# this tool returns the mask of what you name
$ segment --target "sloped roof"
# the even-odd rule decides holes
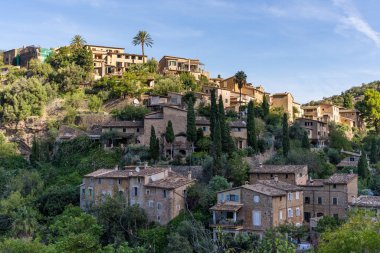
[[[260,193],[265,195],[272,196],[282,196],[286,195],[286,191],[280,190],[276,188],[260,183],[257,183],[253,185],[248,184],[240,186],[245,189]]]
[[[280,190],[287,191],[299,191],[303,189],[299,187],[298,186],[281,181],[271,180],[259,180],[259,183],[272,187],[273,187]]]
[[[237,211],[242,208],[243,204],[239,203],[229,202],[226,202],[222,203],[218,203],[210,208],[210,210],[225,211]]]
[[[324,182],[327,184],[346,184],[353,180],[353,179],[357,178],[357,174],[340,174],[336,173],[331,176]]]
[[[353,201],[352,206],[361,207],[367,207],[380,208],[380,196],[373,196],[361,195]]]
[[[150,182],[144,186],[149,187],[161,188],[170,189],[174,189],[190,183],[195,181],[195,179],[190,179],[179,174],[174,172],[169,172],[169,173],[168,177],[156,181]]]
[[[128,128],[139,127],[143,127],[143,121],[111,121],[106,123],[101,127],[124,127]]]
[[[246,160],[249,164],[251,168],[250,169],[250,173],[259,173],[257,172],[264,173],[274,173],[272,174],[279,173],[298,173],[303,171],[307,165],[268,165],[254,166],[254,161],[251,159],[246,159]]]

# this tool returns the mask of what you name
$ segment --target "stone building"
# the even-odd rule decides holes
[[[355,127],[359,129],[365,129],[365,123],[363,119],[360,115],[360,112],[356,109],[352,109],[340,108],[339,111],[340,116],[341,120],[350,119],[348,120],[352,121],[352,127]]]
[[[328,103],[321,103],[317,105],[307,106],[302,106],[303,112],[304,110],[304,117],[306,118],[324,122],[327,123],[333,122],[337,123],[341,123],[340,115],[340,111],[338,106]]]
[[[124,48],[118,47],[105,46],[93,45],[85,45],[91,51],[93,58],[95,79],[98,79],[104,76],[109,75],[122,75],[131,65],[136,64],[141,64],[147,61],[147,57],[139,54],[133,54],[125,53]]]
[[[329,133],[329,131],[328,124],[324,122],[308,118],[297,118],[295,121],[296,125],[297,124],[307,132],[310,143],[315,147],[320,148],[325,147],[328,141]]]
[[[279,108],[283,110],[284,112],[288,114],[289,121],[292,122],[298,117],[302,117],[303,113],[303,111],[299,103],[295,102],[294,98],[292,94],[288,92],[283,92],[285,93],[276,93],[271,95],[270,100],[270,104],[272,108]]]
[[[100,169],[84,176],[83,181],[80,187],[80,207],[85,210],[100,204],[108,197],[116,197],[117,195],[125,201],[126,205],[137,205],[144,209],[150,221],[155,221],[163,225],[167,224],[170,220],[176,217],[185,207],[185,197],[187,188],[193,184],[195,180],[191,178],[191,174],[184,176],[174,172],[170,168],[152,167],[143,166],[142,168],[129,166],[122,170],[114,169]]]
[[[300,226],[303,222],[303,196],[301,187],[279,181],[276,177],[272,180],[263,180],[253,184],[246,184],[239,187],[217,192],[217,204],[210,208],[213,218],[210,227],[214,228],[214,238],[219,227],[225,232],[235,234],[242,232],[254,232],[262,236],[267,229],[283,224],[288,223]]]
[[[340,152],[344,157],[336,166],[341,169],[342,168],[353,167],[357,167],[361,156],[361,152],[358,153],[342,150]]]
[[[326,179],[309,179],[306,184],[302,186],[304,194],[304,218],[306,222],[309,222],[311,218],[326,216],[333,216],[339,218],[343,218],[347,217],[347,211],[350,205],[357,196],[358,190],[358,176],[355,174],[335,174]]]
[[[179,75],[182,73],[187,72],[191,74],[195,77],[196,80],[200,80],[201,76],[205,76],[208,80],[209,77],[209,73],[208,72],[204,70],[204,65],[197,59],[184,58],[180,57],[170,56],[163,56],[159,62],[159,73],[163,75]]]
[[[270,180],[276,177],[281,181],[291,184],[296,185],[303,185],[307,183],[308,177],[308,169],[307,165],[263,165],[255,166],[252,160],[246,160],[250,166],[249,177],[250,184],[254,184],[262,180]]]
[[[350,208],[366,210],[370,211],[374,211],[375,213],[379,215],[380,213],[380,196],[374,196],[362,195],[357,198],[353,199],[351,205],[350,203]]]
[[[12,65],[16,66],[27,67],[29,66],[29,62],[33,59],[39,60],[40,62],[44,62],[47,58],[53,51],[52,49],[44,48],[37,46],[32,45],[30,46],[25,46],[21,48],[17,48],[6,51],[3,54],[3,61],[5,65]]]
[[[137,144],[141,143],[142,136],[144,132],[144,125],[143,121],[111,121],[102,125],[102,134],[101,138],[103,138],[104,146],[106,148],[112,148],[118,146],[124,147],[129,144]]]

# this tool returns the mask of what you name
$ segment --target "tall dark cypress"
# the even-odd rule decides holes
[[[159,156],[159,141],[157,137],[156,136],[155,129],[153,125],[151,127],[151,131],[149,147],[149,151],[150,155],[153,160],[158,160]]]
[[[284,113],[283,117],[283,121],[282,123],[283,127],[282,142],[283,154],[286,158],[287,157],[290,149],[289,129],[288,124],[288,117],[287,113]]]
[[[215,89],[212,89],[211,92],[211,98],[210,115],[210,137],[212,141],[214,137],[214,135],[215,124],[217,117],[217,109],[216,100]]]
[[[309,150],[310,150],[310,144],[307,132],[305,130],[302,138],[302,142],[301,144],[302,148]]]
[[[248,146],[252,147],[255,152],[257,152],[258,148],[256,131],[255,120],[254,104],[252,100],[248,103],[247,128],[247,138]]]
[[[218,118],[215,123],[214,134],[213,147],[214,153],[214,157],[215,159],[219,159],[222,155],[222,148],[221,133],[220,122]]]
[[[187,114],[187,130],[186,128],[187,139],[192,145],[192,151],[194,151],[194,143],[195,143],[197,139],[196,120],[193,101],[191,98],[188,103]]]
[[[374,137],[371,141],[370,154],[369,153],[371,163],[374,164],[378,162],[379,150],[378,152],[377,142],[375,138]]]
[[[220,94],[218,104],[218,118],[220,126],[221,133],[221,137],[222,147],[223,152],[228,152],[229,138],[230,137],[229,134],[225,118],[225,114],[223,100],[222,96]]]
[[[268,102],[267,97],[266,95],[263,95],[263,100],[261,106],[263,114],[263,119],[266,119],[269,114],[269,111],[270,107]]]
[[[367,158],[365,153],[362,150],[362,153],[358,162],[358,174],[361,178],[362,179],[367,179],[369,172],[369,167]]]

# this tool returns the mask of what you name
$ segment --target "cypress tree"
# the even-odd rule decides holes
[[[266,95],[263,95],[263,100],[261,106],[263,115],[263,119],[266,119],[269,114],[269,110],[270,108]]]
[[[369,171],[368,161],[364,152],[362,150],[362,155],[361,155],[359,160],[358,163],[358,174],[361,178],[362,179],[367,179]]]
[[[343,105],[345,108],[352,109],[354,107],[353,104],[353,98],[351,94],[347,93],[343,94]]]
[[[32,146],[31,151],[30,157],[30,161],[34,166],[38,160],[39,162],[40,160],[41,154],[41,150],[39,141],[37,140],[35,136],[33,136]]]
[[[378,154],[379,154],[376,140],[374,137],[371,141],[370,152],[370,160],[372,164],[374,164],[378,162]]]
[[[188,103],[187,114],[187,130],[186,128],[187,139],[192,145],[192,150],[194,153],[194,143],[196,142],[197,138],[197,132],[195,120],[196,120],[195,115],[193,101],[191,98]]]
[[[248,146],[252,147],[255,152],[257,152],[258,146],[257,141],[256,128],[255,123],[255,119],[254,104],[252,100],[248,103],[247,128],[247,138]]]
[[[157,160],[158,160],[159,156],[159,142],[157,137],[156,136],[155,130],[153,126],[151,126],[151,133],[149,147],[149,152],[152,159]]]
[[[216,100],[215,89],[212,89],[211,92],[211,97],[210,114],[210,137],[212,141],[214,137],[215,121],[216,123],[217,113],[217,109]]]
[[[166,128],[165,138],[167,142],[171,145],[171,159],[173,156],[173,144],[175,137],[173,128],[171,120],[170,121],[169,119],[168,124]]]
[[[310,144],[307,132],[305,130],[302,138],[302,140],[301,147],[305,149],[310,150]]]
[[[282,126],[283,124],[282,142],[283,154],[286,158],[287,157],[290,149],[289,129],[288,126],[288,117],[287,113],[284,113],[283,118]]]
[[[228,152],[229,140],[229,134],[225,118],[225,114],[223,100],[221,95],[219,96],[218,111],[218,118],[220,126],[221,133],[221,137],[222,147],[223,152]]]
[[[220,123],[218,119],[216,119],[214,130],[214,136],[212,148],[212,153],[214,161],[214,166],[213,164],[214,170],[213,174],[216,175],[221,175],[222,164],[221,161],[222,153],[222,149],[221,134]]]

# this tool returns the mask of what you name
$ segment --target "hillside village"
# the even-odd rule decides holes
[[[29,46],[3,51],[0,68],[0,237],[10,244],[19,242],[9,238],[33,244],[40,252],[272,252],[273,247],[284,247],[286,252],[329,252],[334,231],[353,224],[355,218],[364,222],[380,213],[380,118],[372,111],[379,110],[376,100],[380,95],[377,89],[368,89],[359,100],[346,93],[339,104],[331,100],[300,105],[290,91],[266,92],[264,84],[257,85],[241,70],[231,69],[231,76],[211,76],[203,62],[208,60],[165,55],[158,61],[145,54],[145,47],[152,47],[154,43],[148,32],[140,31],[133,40],[133,44],[142,47],[142,53],[127,53],[123,47],[92,45],[76,34],[69,46],[48,49],[37,46]]]

